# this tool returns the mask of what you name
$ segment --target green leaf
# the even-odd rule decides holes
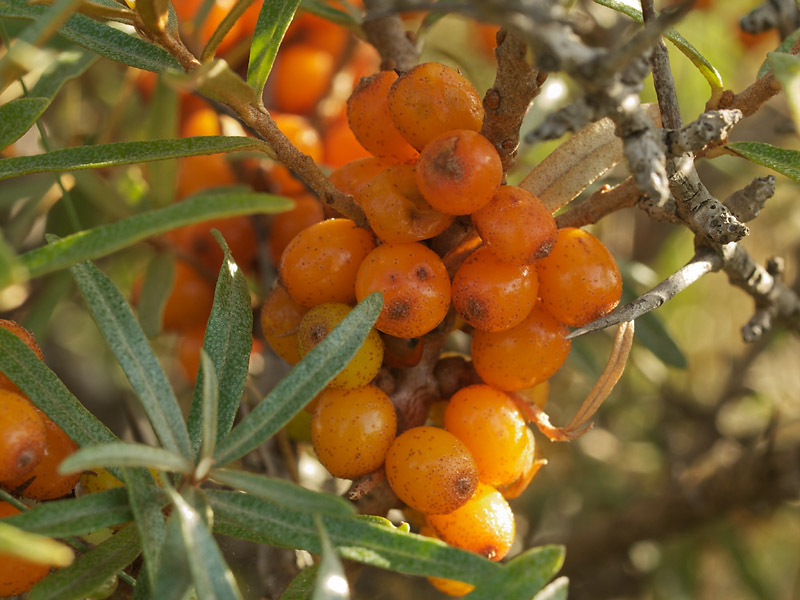
[[[322,515],[323,523],[339,553],[343,558],[408,574],[451,578],[474,584],[501,571],[500,565],[473,553],[451,547],[441,541],[402,531],[380,523],[389,521],[365,518],[358,516],[345,517]],[[206,490],[214,513],[215,531],[238,538],[277,546],[304,549],[312,553],[321,553],[321,548],[312,513],[288,506],[283,506],[239,492]]]
[[[0,311],[5,310],[2,291],[13,284],[20,283],[27,281],[29,275],[11,246],[9,245],[0,231]]]
[[[265,499],[280,505],[298,510],[332,515],[345,516],[354,514],[355,508],[352,504],[339,496],[318,492],[304,488],[289,481],[268,477],[263,475],[236,470],[224,469],[213,469],[210,474],[211,479],[234,489],[243,491],[255,497]]]
[[[75,265],[71,269],[74,278],[95,320],[138,397],[159,439],[165,448],[190,460],[193,456],[187,430],[180,408],[167,378],[145,336],[126,301],[113,282],[89,262]]]
[[[261,98],[265,85],[284,35],[293,18],[299,4],[299,0],[281,0],[270,2],[264,2],[260,11],[251,47],[247,75],[247,82],[255,90],[257,98]]]
[[[144,274],[137,307],[138,318],[143,331],[148,338],[153,338],[161,332],[164,308],[172,290],[175,271],[175,260],[173,256],[167,253],[160,253],[151,260]]]
[[[781,84],[787,97],[790,110],[796,129],[800,131],[800,57],[786,53],[776,52],[769,52],[767,55],[767,61],[774,71],[776,77]]]
[[[215,455],[218,464],[224,465],[245,455],[270,437],[282,427],[343,369],[359,349],[377,319],[383,305],[382,294],[375,292],[359,303],[326,338],[306,355],[292,370],[231,433],[219,443]]]
[[[202,517],[178,492],[170,491],[175,511],[180,523],[181,531],[194,585],[200,600],[237,600],[241,598],[234,576],[225,561],[212,535]]]
[[[83,600],[109,578],[120,571],[134,561],[141,551],[136,528],[132,526],[127,526],[102,543],[76,559],[70,566],[51,574],[35,586],[28,595],[29,600]]]
[[[292,204],[288,199],[267,194],[247,193],[208,193],[195,196],[162,209],[158,209],[71,235],[21,255],[22,262],[34,277],[76,264],[81,261],[104,256],[150,237],[159,235],[174,228],[213,219],[247,214],[279,212],[291,208]]]
[[[75,147],[34,155],[0,159],[0,180],[31,173],[46,172],[54,172],[132,164],[143,162],[223,152],[264,149],[269,147],[255,139],[239,136],[198,136],[194,137],[166,140],[123,142]]]
[[[156,80],[156,85],[151,99],[147,116],[146,139],[153,140],[178,137],[178,114],[179,110],[178,91],[172,86],[166,84],[164,77],[158,76]],[[159,183],[150,186],[149,193],[154,207],[163,207],[171,205],[175,201],[178,164],[175,160],[153,161],[147,165],[148,181]]]
[[[21,529],[9,523],[7,519],[2,519],[0,523],[0,551],[3,556],[11,556],[28,561],[40,564],[64,567],[68,565],[73,561],[74,553],[69,547],[48,537]]]
[[[753,162],[767,167],[795,181],[800,183],[800,151],[793,150],[776,147],[769,144],[754,142],[738,142],[727,144],[726,148],[735,154]]]
[[[796,41],[800,38],[800,29],[797,29],[786,37],[783,40],[775,51],[777,53],[784,53],[788,54]],[[766,58],[759,69],[756,78],[759,79],[765,75],[772,67],[769,62],[769,58]]]
[[[192,581],[190,568],[187,560],[186,551],[181,531],[181,526],[178,515],[173,513],[167,523],[167,529],[163,547],[160,554],[160,563],[157,571],[158,575],[153,588],[152,597],[161,600],[182,600]]]
[[[692,63],[705,78],[712,90],[712,96],[721,93],[724,87],[720,73],[694,46],[675,30],[670,28],[663,35],[676,46]],[[638,22],[643,23],[642,13],[636,6],[638,2],[634,4],[632,0],[593,0],[596,3],[622,13],[632,18]]]
[[[45,98],[52,100],[67,81],[82,75],[85,70],[95,62],[98,57],[79,49],[61,52],[53,61],[44,72],[33,87],[29,90],[27,95],[32,98],[37,97]]]
[[[279,600],[310,600],[314,590],[314,586],[319,568],[318,563],[304,569],[292,580],[287,588],[281,596]]]
[[[119,442],[114,442],[107,444],[84,447],[66,458],[59,466],[58,471],[63,474],[75,473],[98,468],[109,468],[146,467],[168,472],[191,473],[193,466],[187,459],[167,450],[139,443]]]
[[[164,50],[139,38],[80,14],[74,14],[59,30],[59,34],[71,41],[102,56],[129,66],[156,72],[169,68],[180,69],[180,64]],[[49,6],[29,4],[24,0],[0,0],[0,17],[19,18],[34,20],[42,18]]]
[[[240,402],[247,376],[252,345],[252,313],[249,289],[244,274],[236,265],[227,246],[215,230],[214,235],[221,244],[225,254],[217,282],[212,310],[207,324],[203,347],[213,364],[219,384],[218,417],[215,441],[220,440],[230,432]],[[201,363],[188,420],[188,427],[193,450],[197,453],[201,443],[203,390],[200,384],[204,379],[204,369]]]
[[[314,522],[320,539],[322,554],[312,600],[326,600],[349,599],[350,595],[349,585],[340,560],[336,553],[320,515],[315,513]]]
[[[202,440],[199,458],[201,460],[212,457],[217,437],[217,430],[219,406],[219,395],[217,375],[213,362],[205,351],[201,348],[202,398],[201,406]]]
[[[26,133],[44,111],[50,102],[45,98],[19,98],[0,106],[0,150],[6,148]]]
[[[253,103],[255,96],[253,89],[234,71],[230,67],[224,59],[215,58],[203,64],[189,74],[181,74],[172,72],[168,74],[169,79],[179,84],[188,85],[199,90],[204,95],[219,102],[236,106]],[[275,155],[266,143],[262,141],[262,147],[273,159]]]
[[[213,58],[219,46],[238,20],[247,10],[255,0],[237,0],[213,32],[206,45],[201,53],[200,60],[204,63]]]
[[[355,17],[347,12],[335,8],[330,4],[324,0],[302,0],[300,6],[303,10],[321,17],[334,23],[340,25],[347,27],[353,30],[357,29],[359,24]]]
[[[19,386],[28,398],[50,418],[63,429],[71,439],[81,446],[111,442],[118,439],[111,431],[87,410],[59,379],[20,338],[4,328],[0,328],[0,370]]]
[[[540,592],[535,596],[533,600],[567,600],[568,594],[568,586],[569,580],[565,577],[560,577],[548,585]]]
[[[3,521],[31,532],[56,537],[63,537],[83,535],[103,528],[129,522],[134,518],[129,505],[127,489],[115,488],[108,490],[53,502],[44,502],[31,509],[9,517]]]
[[[139,538],[144,559],[144,567],[147,577],[145,581],[147,584],[156,580],[156,570],[159,564],[160,553],[166,534],[166,522],[162,509],[162,499],[164,495],[161,489],[156,486],[150,473],[141,469],[123,469],[122,477],[128,491],[129,503],[135,518],[135,526],[139,533]]]
[[[165,31],[168,23],[168,11],[170,4],[169,0],[136,0],[135,9],[140,16],[146,28],[151,31]]]
[[[542,546],[530,549],[505,564],[500,572],[479,583],[475,590],[466,596],[470,600],[493,600],[500,598],[507,600],[530,600],[556,574],[563,564],[565,553],[563,546]]]

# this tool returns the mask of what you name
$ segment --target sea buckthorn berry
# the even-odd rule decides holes
[[[478,471],[474,460],[466,446],[451,433],[435,427],[422,426],[409,429],[396,438],[386,455],[385,468],[388,481],[395,494],[410,507],[428,515],[450,513],[466,503],[472,496],[478,486]]]
[[[393,121],[405,139],[417,150],[421,150],[433,139],[443,133],[453,130],[464,129],[480,131],[483,121],[484,111],[481,99],[473,85],[457,71],[440,63],[431,62],[417,65],[395,81],[388,93],[388,107]]]
[[[45,426],[39,412],[29,400],[20,394],[5,389],[0,391],[0,481],[4,482],[29,476],[44,457],[46,450],[46,433]]]
[[[436,589],[445,594],[450,596],[457,597],[463,596],[474,590],[475,586],[464,582],[445,578],[441,578],[429,576],[427,579]],[[437,539],[439,539],[435,531],[429,524],[425,523],[420,530],[420,535]]]
[[[452,222],[454,217],[434,209],[421,194],[416,182],[413,165],[405,164],[398,164],[384,170],[361,188],[355,200],[363,209],[374,232],[383,242],[396,243],[413,242],[431,238],[443,232]]]
[[[312,444],[319,460],[333,476],[348,479],[354,479],[378,469],[384,462],[386,454],[396,435],[397,420],[394,405],[387,395],[376,386],[366,386],[361,388],[345,390],[328,388],[319,395],[311,421]]]
[[[424,338],[420,337],[410,338],[401,338],[382,333],[385,351],[383,364],[388,367],[397,368],[409,368],[419,363],[421,359],[424,346]]]
[[[298,329],[306,310],[292,299],[283,286],[278,284],[273,289],[267,297],[261,309],[260,320],[263,333],[267,342],[275,353],[291,365],[297,364],[300,360],[297,344],[297,335]]]
[[[591,234],[578,228],[567,227],[558,230],[558,240],[548,256],[537,263],[536,267],[540,281],[540,296],[547,310],[561,322],[574,327],[583,326],[612,311],[619,302],[622,290],[622,279],[614,258],[601,241]]]
[[[479,472],[479,478],[481,482],[497,487],[509,484],[521,476],[525,465],[527,438],[526,432],[528,428],[523,417],[512,400],[504,393],[487,385],[472,385],[459,390],[450,400],[445,411],[444,420],[445,428],[466,444],[475,459]]]
[[[536,448],[534,435],[530,428],[526,427],[526,434],[527,442],[523,457],[523,464],[520,476],[514,481],[504,486],[499,490],[506,499],[511,499],[519,497],[526,489],[541,467],[547,462],[536,458]]]
[[[368,384],[377,374],[383,360],[384,353],[383,344],[378,333],[375,329],[371,329],[361,347],[347,365],[328,385],[333,388],[350,389],[360,388]],[[349,313],[353,309],[346,304],[336,303],[326,303],[314,307],[305,314],[299,326],[297,337],[298,351],[301,357],[305,355],[325,338]]]
[[[428,514],[428,522],[442,540],[454,546],[480,554],[493,561],[499,561],[508,553],[514,540],[515,526],[513,512],[502,494],[491,486],[481,483],[470,500],[458,509],[448,514]]]
[[[459,268],[453,278],[452,287],[453,304],[461,317],[472,326],[485,331],[500,331],[508,329],[522,322],[532,309],[537,300],[538,280],[534,266],[514,264],[500,260],[488,247],[481,247],[472,254]]]
[[[368,157],[366,158],[360,158],[349,162],[339,167],[330,174],[329,179],[333,185],[343,193],[354,196],[356,200],[361,188],[381,172],[389,166],[386,163],[375,157]]]
[[[19,338],[32,350],[36,353],[40,360],[43,360],[43,354],[38,344],[35,340],[33,334],[16,322],[11,320],[4,319],[0,319],[0,327],[8,330]],[[0,372],[0,390],[8,390],[22,395],[22,391],[4,374]]]
[[[3,482],[3,487],[16,493],[22,497],[39,500],[50,500],[59,498],[71,492],[80,478],[80,474],[61,475],[57,470],[61,462],[78,449],[77,444],[69,438],[65,432],[49,418],[43,417],[46,434],[46,449],[42,459],[32,472],[25,476],[11,480]]]
[[[205,327],[197,327],[181,332],[177,344],[176,354],[181,370],[187,381],[194,382],[198,374],[205,334]]]
[[[328,302],[350,303],[356,300],[355,279],[360,264],[375,246],[372,235],[367,231],[356,226],[353,222],[346,219],[331,219],[312,225],[298,234],[288,245],[281,256],[280,269],[281,279],[291,297],[303,306],[309,307]]]
[[[211,282],[199,274],[192,266],[181,260],[176,260],[172,289],[164,305],[162,325],[164,329],[180,331],[204,325],[207,321],[212,309],[214,293],[214,287]]]
[[[558,370],[566,359],[571,345],[571,340],[564,339],[569,332],[566,326],[559,322],[537,303],[523,322],[511,329],[500,332],[487,332],[476,330],[473,335],[471,348],[474,368],[485,383],[506,391],[515,391],[530,387],[549,378]]]
[[[297,234],[308,227],[324,220],[324,211],[320,202],[313,194],[307,193],[293,197],[295,205],[291,210],[274,215],[271,220],[268,240],[270,255],[274,264],[278,266],[283,251]]]
[[[0,597],[12,596],[25,593],[50,572],[50,565],[35,563],[0,553]],[[0,519],[14,515],[21,511],[6,501],[0,503]]]
[[[305,114],[312,112],[329,88],[336,65],[336,59],[327,51],[302,42],[283,48],[276,58],[269,82],[273,103],[278,110],[290,113]]]
[[[536,196],[521,188],[513,186],[501,186],[487,205],[472,214],[472,220],[480,236],[498,257],[505,261],[517,264],[531,264],[547,255],[555,243],[557,236],[557,229],[554,218],[548,209]]]
[[[295,147],[318,163],[322,160],[323,152],[322,141],[318,132],[307,118],[300,115],[283,113],[272,111],[270,115],[278,128],[292,143]],[[269,170],[270,182],[274,192],[286,195],[295,195],[306,191],[306,185],[294,176],[286,166],[275,163]]]
[[[211,154],[186,157],[179,160],[177,191],[177,197],[181,199],[208,188],[235,184],[235,177],[225,154]],[[181,127],[181,137],[204,136],[214,136],[222,134],[218,114],[212,108],[202,107],[191,113]]]
[[[392,120],[389,110],[387,96],[392,85],[397,79],[397,74],[392,71],[382,71],[367,78],[362,79],[347,101],[347,117],[352,131],[362,146],[375,156],[389,163],[413,161],[417,158],[417,151],[411,147]]]
[[[110,489],[124,486],[125,484],[108,470],[102,467],[89,471],[85,471],[79,475],[80,489],[84,494],[96,493]]]
[[[444,319],[450,306],[451,292],[450,280],[442,260],[430,249],[419,243],[403,244],[384,244],[374,249],[364,260],[358,270],[356,281],[356,297],[360,301],[376,290],[383,293],[384,305],[376,323],[378,330],[393,336],[405,338],[419,337],[431,331]]]
[[[325,127],[322,139],[323,147],[323,162],[330,167],[338,168],[354,160],[374,157],[362,146],[353,133],[345,116],[336,119]]]
[[[198,223],[172,230],[164,236],[175,245],[188,253],[210,271],[215,273],[219,271],[224,257],[224,253],[221,247],[210,231],[215,228],[221,233],[227,244],[235,261],[240,267],[247,269],[254,263],[257,252],[257,241],[253,227],[249,217],[240,216]]]
[[[299,9],[286,32],[283,44],[306,44],[326,51],[338,60],[344,51],[348,41],[348,31],[343,27],[316,15]]]
[[[449,214],[460,215],[472,213],[489,203],[497,189],[502,184],[503,172],[502,163],[494,146],[482,135],[470,130],[458,130],[445,133],[435,138],[423,148],[416,166],[416,178],[419,189],[428,202],[436,209]]]

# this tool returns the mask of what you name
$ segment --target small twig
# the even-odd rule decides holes
[[[568,227],[582,227],[586,225],[597,223],[602,217],[622,209],[632,207],[645,196],[639,189],[633,177],[628,177],[626,180],[612,187],[605,185],[596,191],[583,202],[556,216],[556,223],[559,228]]]
[[[665,128],[672,129],[677,129],[681,127],[681,117],[666,46],[660,36],[654,47],[650,60],[653,75],[654,85],[662,118],[662,123]],[[649,24],[656,20],[658,16],[655,10],[653,0],[641,0],[643,19],[644,23]]]
[[[366,13],[362,26],[367,39],[378,51],[381,57],[381,70],[392,70],[407,71],[417,64],[419,57],[417,49],[407,36],[402,21],[397,14],[392,12],[392,2],[385,0],[364,0]]]
[[[386,479],[385,469],[382,467],[374,471],[361,477],[354,481],[346,494],[348,499],[355,502],[368,495],[375,487]]]

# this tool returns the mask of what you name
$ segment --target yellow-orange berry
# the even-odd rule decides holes
[[[105,468],[97,468],[91,471],[86,471],[81,474],[79,479],[80,483],[80,488],[85,494],[95,493],[118,487],[123,487],[124,483]]]
[[[297,332],[301,321],[307,310],[291,299],[283,286],[278,284],[273,289],[265,300],[260,313],[260,320],[263,334],[273,351],[291,365],[297,364],[301,359],[297,347]]]
[[[397,420],[394,405],[386,394],[374,385],[347,390],[327,388],[317,398],[311,424],[312,443],[320,461],[332,475],[342,478],[354,479],[377,469],[383,464],[386,454],[396,435]]]
[[[442,429],[426,426],[411,428],[397,437],[387,453],[385,465],[386,473],[390,486],[397,496],[410,507],[426,514],[443,514],[452,512],[468,501],[478,485],[478,471],[474,460],[466,446],[452,434]]]
[[[375,157],[367,157],[353,160],[341,166],[332,172],[329,177],[332,184],[338,189],[344,193],[354,196],[356,199],[362,187],[381,172],[386,169],[389,165]]]
[[[270,87],[273,102],[278,109],[289,113],[306,114],[312,111],[328,89],[336,66],[334,57],[326,50],[303,43],[298,43],[281,50],[276,59],[270,79]]]
[[[42,460],[46,451],[46,435],[45,426],[39,412],[29,400],[20,394],[4,389],[0,389],[0,482],[11,481],[28,476]]]
[[[0,553],[0,596],[4,597],[22,594],[30,589],[50,572],[50,565],[35,563]],[[7,502],[0,502],[0,519],[14,515],[21,511]]]
[[[295,236],[308,227],[324,220],[324,212],[320,201],[311,194],[303,194],[293,197],[295,205],[291,210],[274,215],[270,222],[269,238],[268,243],[271,257],[274,265],[279,265],[281,256],[284,250]]]
[[[622,290],[622,279],[614,258],[602,242],[591,234],[578,228],[567,227],[559,230],[557,242],[548,256],[537,263],[536,267],[540,280],[540,294],[543,304],[553,316],[563,323],[575,327],[583,326],[608,313],[616,307],[620,299]]]
[[[437,590],[449,596],[458,597],[463,596],[474,590],[475,586],[461,581],[430,576],[426,578]],[[439,539],[435,531],[429,524],[425,523],[420,530],[420,535],[437,539]]]

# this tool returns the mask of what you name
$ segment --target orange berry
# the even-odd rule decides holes
[[[285,248],[298,233],[310,226],[324,220],[324,210],[318,198],[309,192],[293,198],[295,205],[291,210],[274,215],[270,222],[269,241],[268,239],[270,255],[275,265],[280,264],[280,258]]]
[[[114,488],[123,487],[125,484],[105,468],[100,467],[90,471],[85,471],[81,474],[79,479],[82,492],[87,494],[99,492]]]
[[[3,482],[3,488],[16,492],[23,497],[38,500],[50,500],[62,497],[72,491],[80,478],[80,474],[60,475],[57,470],[61,462],[78,449],[77,444],[69,438],[61,428],[48,418],[43,418],[46,435],[46,449],[42,459],[30,474]]]
[[[262,331],[268,343],[275,353],[291,365],[297,364],[300,360],[297,343],[297,334],[300,323],[306,310],[294,301],[288,294],[283,286],[278,284],[274,287],[263,304],[260,315]]]
[[[530,387],[549,378],[561,367],[569,352],[571,340],[564,339],[569,332],[566,326],[559,322],[537,303],[523,322],[513,328],[499,332],[474,331],[472,342],[472,355],[474,368],[485,383],[506,391],[515,391]]]
[[[383,292],[384,306],[375,325],[378,330],[393,336],[404,338],[419,337],[432,330],[443,320],[449,308],[451,295],[449,278],[442,260],[430,249],[419,243],[403,244],[384,244],[374,249],[364,260],[358,270],[356,281],[356,296],[359,301],[376,291]]]
[[[449,214],[459,215],[472,213],[489,203],[503,179],[502,163],[496,149],[489,140],[480,134],[470,130],[457,130],[442,134],[435,138],[422,149],[416,168],[416,180],[420,191],[427,201],[436,209]]]
[[[424,338],[419,337],[411,338],[401,338],[382,333],[382,339],[384,343],[384,358],[383,365],[395,368],[409,368],[419,363],[422,357],[422,353],[424,348]]]
[[[538,460],[536,454],[536,448],[534,435],[530,428],[526,427],[525,431],[527,440],[526,447],[524,451],[522,460],[523,464],[520,476],[514,481],[502,487],[501,492],[506,499],[511,499],[519,497],[525,490],[546,461]]]
[[[387,395],[377,387],[371,386],[344,390],[328,388],[319,394],[312,417],[311,430],[313,447],[320,461],[333,476],[348,479],[354,479],[376,470],[383,464],[387,451],[395,438],[397,422],[394,405]]]
[[[323,140],[323,162],[332,167],[336,168],[355,160],[372,156],[359,142],[350,128],[346,118],[338,118],[325,129]]]
[[[0,389],[0,481],[9,481],[28,476],[42,460],[46,451],[46,435],[45,426],[39,412],[27,398],[15,392],[5,389]]]
[[[353,160],[341,166],[332,172],[329,177],[332,184],[338,189],[344,193],[354,196],[357,200],[361,188],[381,172],[388,167],[386,164],[376,157],[368,157]]]
[[[475,586],[464,582],[445,578],[441,578],[429,576],[427,579],[436,589],[445,594],[450,596],[457,597],[463,596],[474,590]],[[429,524],[425,523],[420,530],[420,535],[439,539],[434,530]]]
[[[352,303],[356,300],[355,285],[356,275],[360,264],[375,246],[372,235],[367,231],[356,226],[353,222],[346,219],[330,219],[312,225],[301,232],[291,241],[282,254],[280,264],[280,277],[290,296],[301,305],[309,307],[328,302]]]
[[[221,247],[211,233],[212,228],[219,230],[228,245],[234,259],[239,266],[245,269],[249,269],[255,261],[257,253],[257,241],[253,227],[249,218],[245,216],[239,216],[202,222],[175,229],[167,233],[165,237],[178,247],[194,257],[210,271],[215,273],[219,271],[224,257],[224,253]]]
[[[427,516],[428,522],[442,540],[454,546],[482,555],[491,560],[498,561],[505,557],[512,545],[515,533],[515,524],[512,510],[500,492],[488,485],[480,483],[472,497],[463,506],[448,514],[431,514]]]
[[[178,340],[176,354],[181,370],[187,381],[194,382],[196,378],[199,368],[205,333],[204,327],[197,327],[181,332]]]
[[[500,28],[500,26],[492,24],[487,24],[475,22],[473,26],[474,33],[479,43],[480,48],[486,56],[493,59],[494,57],[494,49],[497,47],[496,36]]]
[[[487,385],[474,385],[460,389],[448,402],[444,416],[445,429],[458,437],[468,447],[476,462],[479,472],[479,481],[497,487],[511,483],[522,474],[525,463],[527,440],[525,420],[514,403],[506,394]]]
[[[393,121],[405,139],[417,150],[422,150],[432,139],[446,132],[459,129],[481,131],[484,111],[481,99],[473,85],[457,71],[440,63],[430,62],[417,65],[397,79],[393,84],[388,94],[388,108]]]
[[[333,388],[353,389],[365,386],[374,379],[380,368],[384,356],[383,344],[378,333],[375,329],[371,329],[358,351],[343,370],[330,381],[329,386]],[[303,317],[298,329],[297,338],[298,351],[300,356],[304,356],[319,343],[348,315],[352,308],[346,304],[336,303],[325,303],[310,309]]]
[[[163,328],[167,330],[183,330],[195,327],[204,326],[208,319],[213,304],[214,286],[187,263],[176,259],[172,290],[166,301],[163,311]]]
[[[301,9],[296,14],[285,34],[283,44],[306,44],[327,52],[337,60],[342,56],[348,42],[349,33],[345,28],[319,16]]]
[[[181,199],[198,192],[209,188],[234,184],[236,180],[224,153],[186,157],[179,160],[177,191],[177,197]],[[213,136],[222,134],[217,112],[208,107],[202,107],[191,113],[182,125],[181,130],[181,137],[204,136]]]
[[[484,331],[501,331],[512,327],[522,322],[532,309],[537,300],[538,280],[534,266],[512,264],[501,260],[487,247],[481,247],[470,255],[454,274],[452,287],[453,303],[460,316],[471,325]]]
[[[50,572],[50,565],[29,562],[19,558],[0,553],[0,597],[12,596],[25,593]],[[0,519],[14,515],[21,511],[7,502],[1,501],[0,506]]]
[[[336,65],[336,59],[327,51],[302,42],[283,48],[276,58],[270,78],[270,85],[273,103],[278,110],[297,114],[311,113],[328,90]]]
[[[299,115],[282,113],[272,111],[270,115],[278,128],[298,150],[312,158],[317,163],[322,160],[323,152],[322,142],[318,132],[307,118]],[[269,170],[270,181],[275,192],[286,195],[293,195],[307,191],[304,183],[295,177],[287,167],[276,163]]]
[[[547,255],[556,242],[557,230],[553,216],[543,203],[534,195],[521,188],[513,186],[501,186],[497,190],[490,203],[472,214],[472,220],[480,236],[498,257],[505,261],[517,264],[530,264]]]
[[[384,242],[395,243],[413,242],[431,238],[443,232],[452,222],[454,217],[434,209],[422,195],[416,183],[414,166],[409,164],[399,164],[387,168],[372,179],[360,189],[356,201],[364,210],[370,225],[377,236]]]
[[[396,438],[386,455],[385,468],[388,481],[395,494],[410,507],[426,514],[442,514],[451,513],[468,501],[478,485],[478,471],[474,460],[466,446],[452,434],[442,429],[428,426],[411,428]]]
[[[34,351],[41,360],[43,360],[43,355],[41,349],[35,340],[33,334],[16,322],[11,320],[4,319],[0,319],[0,327],[7,329],[23,341],[30,349]],[[8,390],[20,394],[23,392],[4,374],[0,372],[0,390]]]
[[[369,77],[362,79],[347,101],[347,118],[353,133],[362,146],[378,158],[390,163],[413,161],[417,158],[417,151],[409,145],[393,121],[388,107],[388,92],[398,77],[394,71],[382,71]]]
[[[559,230],[557,241],[549,255],[536,263],[540,284],[539,292],[544,305],[553,316],[563,323],[575,327],[583,326],[612,311],[618,305],[622,291],[622,279],[615,260],[603,243],[591,234],[578,228],[567,227]]]

